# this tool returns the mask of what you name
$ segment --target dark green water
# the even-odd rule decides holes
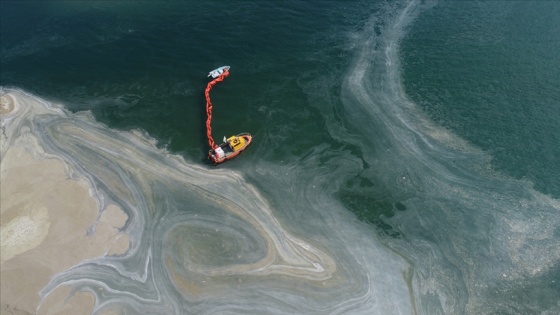
[[[207,72],[224,64],[232,66],[232,77],[213,92],[213,100],[216,105],[214,128],[216,138],[247,130],[259,136],[271,136],[289,139],[290,145],[269,158],[283,158],[284,154],[300,153],[323,136],[314,134],[319,131],[314,128],[299,129],[298,134],[288,132],[308,121],[324,124],[310,108],[299,82],[312,79],[316,75],[328,75],[341,70],[351,55],[342,36],[360,26],[367,17],[367,13],[359,13],[355,5],[344,15],[355,16],[356,21],[349,21],[336,13],[346,8],[344,4],[331,3],[322,11],[320,3],[262,2],[223,3],[219,2],[161,3],[126,3],[112,4],[101,1],[81,3],[6,3],[4,12],[11,11],[3,17],[2,78],[3,85],[21,86],[41,95],[65,102],[71,110],[92,110],[98,119],[112,127],[123,128],[141,128],[168,146],[170,150],[198,160],[204,158],[206,150],[203,130],[205,118],[203,92],[207,82]],[[307,134],[303,139],[299,135],[300,131]],[[38,23],[29,23],[30,18]]]
[[[408,95],[417,103],[438,123],[453,130],[470,142],[488,152],[493,158],[493,164],[497,170],[534,183],[537,190],[560,198],[560,80],[560,35],[560,23],[557,18],[560,14],[560,8],[555,2],[545,1],[528,3],[491,1],[483,2],[441,3],[437,9],[426,13],[414,24],[403,45],[404,81]]]
[[[255,135],[254,143],[240,158],[217,167],[219,171],[240,173],[270,204],[272,213],[284,229],[328,251],[341,274],[328,289],[311,280],[293,275],[256,278],[241,286],[229,278],[215,287],[223,299],[209,294],[199,299],[186,296],[166,281],[170,276],[156,254],[152,277],[165,280],[154,286],[161,294],[156,298],[127,277],[117,277],[88,265],[53,281],[72,281],[77,289],[92,290],[89,279],[105,283],[117,292],[134,292],[138,298],[126,299],[120,294],[97,296],[100,311],[104,302],[133,314],[149,304],[154,313],[164,314],[171,304],[176,313],[303,314],[554,314],[559,310],[560,212],[560,55],[560,4],[556,2],[451,1],[447,2],[324,1],[61,2],[3,1],[1,5],[0,85],[24,90],[73,111],[91,111],[98,121],[119,132],[139,128],[158,141],[158,147],[185,158],[188,164],[210,168],[206,157],[204,94],[208,71],[223,65],[231,66],[230,76],[212,90],[214,139],[244,131]],[[140,274],[146,260],[140,256],[168,238],[148,215],[144,236],[138,239],[139,252],[122,258],[127,269]],[[236,255],[225,251],[220,259],[234,265]],[[178,193],[162,189],[163,201]],[[178,203],[189,203],[198,198],[180,196]],[[218,213],[205,204],[196,207]]]

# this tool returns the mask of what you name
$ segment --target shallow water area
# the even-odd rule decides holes
[[[178,313],[188,309],[196,313],[213,312],[221,307],[216,299],[227,302],[227,309],[237,308],[252,311],[272,308],[278,313],[299,311],[317,313],[343,308],[386,309],[387,305],[368,302],[374,282],[401,283],[400,288],[406,291],[406,281],[400,274],[409,267],[402,259],[390,253],[373,240],[365,240],[362,244],[350,245],[355,230],[350,228],[338,237],[333,237],[337,230],[330,227],[307,231],[315,236],[307,240],[305,232],[295,225],[288,232],[275,217],[273,209],[258,191],[238,174],[226,169],[203,168],[157,148],[139,133],[114,131],[98,123],[87,113],[70,114],[61,108],[55,109],[44,101],[16,90],[8,90],[9,95],[22,105],[15,118],[5,127],[9,145],[3,146],[3,157],[22,146],[40,159],[54,160],[67,165],[62,173],[69,177],[66,181],[78,181],[89,189],[99,213],[85,232],[86,240],[97,235],[105,223],[110,225],[116,222],[102,220],[110,205],[117,205],[129,217],[115,228],[127,235],[129,249],[115,256],[109,253],[74,263],[73,268],[60,270],[41,291],[42,300],[63,286],[71,286],[74,292],[89,292],[95,297],[94,312],[118,309],[138,312],[146,308],[155,313],[170,312]],[[319,205],[302,202],[299,211],[316,212]],[[85,209],[70,205],[65,211],[75,215]],[[393,300],[402,295],[393,290],[382,294]],[[361,265],[364,261],[375,260],[378,269]],[[349,303],[348,297],[358,295],[365,300]],[[360,253],[363,246],[378,249],[367,254]],[[399,308],[411,308],[406,295]],[[334,207],[324,200],[320,211]],[[116,244],[120,234],[115,230],[112,240]],[[38,251],[45,243],[40,241],[34,245]],[[276,294],[282,296],[283,304],[277,304]],[[44,308],[38,303],[38,311],[49,313]],[[258,297],[258,303],[244,303]],[[3,204],[11,199],[3,194]],[[363,279],[362,272],[372,275]],[[25,256],[15,256],[25,261]],[[337,226],[345,226],[342,220]]]
[[[2,101],[7,102],[12,111],[1,113],[2,127],[1,152],[1,227],[2,313],[22,312],[35,313],[40,302],[39,291],[47,284],[52,275],[66,270],[83,260],[103,255],[121,255],[128,250],[128,236],[118,230],[126,223],[126,216],[121,209],[113,205],[101,208],[91,194],[91,186],[81,177],[73,178],[69,171],[68,164],[58,157],[47,153],[35,134],[31,130],[30,120],[36,115],[60,114],[61,112],[47,107],[37,99],[17,91],[2,89]],[[93,308],[93,296],[78,293],[79,299],[71,299],[65,307],[62,299],[47,302],[53,309],[64,309],[69,312],[86,312]],[[54,294],[69,289],[62,286]]]

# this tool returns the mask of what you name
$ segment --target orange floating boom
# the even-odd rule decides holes
[[[241,134],[230,136],[227,140],[224,136],[224,144],[216,145],[212,137],[211,121],[212,117],[212,110],[213,106],[210,99],[210,92],[214,85],[224,80],[229,74],[230,66],[223,66],[210,72],[208,76],[212,76],[214,79],[210,82],[208,84],[205,91],[207,116],[206,125],[208,143],[210,147],[208,157],[214,165],[220,164],[237,156],[247,148],[252,143],[252,135],[248,133],[239,133]]]
[[[212,131],[211,127],[212,111],[213,106],[210,99],[210,92],[214,85],[218,83],[223,81],[229,74],[229,67],[222,69],[222,73],[218,75],[218,77],[208,83],[205,91],[206,105],[207,118],[206,122],[207,136],[209,145],[211,149],[215,149],[217,146],[214,141],[211,133]],[[212,75],[212,73],[208,76]]]

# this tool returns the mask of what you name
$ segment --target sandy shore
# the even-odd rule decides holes
[[[0,185],[1,233],[1,289],[0,314],[88,314],[94,309],[94,296],[86,292],[77,292],[70,296],[71,289],[65,285],[57,288],[42,300],[39,292],[55,274],[65,271],[85,260],[105,255],[123,254],[128,250],[129,238],[118,230],[128,220],[126,214],[113,204],[99,211],[98,203],[90,192],[90,184],[84,179],[71,179],[69,175],[70,167],[63,159],[51,154],[46,154],[40,140],[28,127],[33,124],[33,117],[38,114],[64,115],[59,112],[48,108],[36,99],[18,91],[4,91],[1,96],[0,113],[2,121],[1,142],[1,181]],[[95,231],[88,235],[88,230]]]

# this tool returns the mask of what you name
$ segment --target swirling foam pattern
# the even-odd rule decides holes
[[[402,203],[407,209],[386,220],[402,233],[404,239],[388,239],[386,244],[410,259],[414,266],[413,287],[416,311],[426,314],[464,314],[524,313],[541,312],[547,314],[556,313],[560,308],[558,300],[558,268],[560,260],[560,240],[557,227],[560,223],[560,202],[534,190],[530,183],[509,178],[493,172],[489,164],[491,158],[448,131],[434,124],[407,97],[400,78],[399,46],[412,22],[422,10],[431,9],[431,3],[409,2],[398,8],[387,12],[388,19],[373,19],[360,38],[359,52],[346,77],[342,92],[343,103],[350,120],[364,141],[359,140],[355,142],[362,150],[365,163],[376,171],[369,178],[380,187],[392,187],[389,198]],[[339,130],[333,128],[333,138],[348,138],[343,127]],[[383,29],[378,35],[374,29]]]
[[[202,167],[156,147],[153,140],[140,132],[116,131],[96,122],[89,113],[71,114],[43,100],[15,90],[6,91],[15,101],[15,109],[3,117],[2,158],[8,148],[36,138],[35,155],[63,160],[72,178],[86,180],[101,210],[114,203],[129,216],[121,230],[131,239],[128,252],[85,260],[53,276],[40,295],[44,301],[63,285],[94,296],[93,313],[154,314],[473,314],[538,312],[552,314],[559,308],[554,281],[560,259],[560,206],[558,201],[534,191],[528,183],[499,176],[487,168],[488,157],[449,132],[435,125],[407,98],[400,80],[399,44],[416,15],[431,3],[412,2],[385,5],[351,42],[359,53],[344,78],[340,101],[322,102],[331,85],[318,75],[304,89],[327,123],[330,136],[344,145],[334,149],[327,144],[316,144],[304,158],[280,165],[258,159],[246,174],[220,169]],[[403,237],[380,241],[372,227],[360,222],[333,196],[349,178],[358,174],[372,183],[372,195],[397,202],[402,210],[386,221]]]
[[[21,91],[11,90],[6,94],[15,99],[19,109],[11,121],[6,120],[7,148],[21,142],[23,137],[34,137],[38,145],[35,153],[64,161],[72,178],[86,179],[101,210],[110,204],[117,204],[129,217],[122,229],[130,238],[130,249],[121,256],[105,256],[84,261],[54,276],[40,294],[46,299],[59,286],[71,286],[75,292],[90,292],[95,298],[93,313],[117,312],[170,314],[237,313],[326,313],[345,310],[368,311],[373,309],[410,312],[411,306],[405,277],[401,276],[408,268],[402,259],[379,246],[374,240],[361,238],[359,229],[349,227],[332,213],[328,214],[329,223],[309,230],[307,234],[296,223],[292,233],[275,217],[274,210],[256,188],[244,180],[242,176],[226,169],[204,168],[189,163],[156,147],[151,139],[139,132],[123,132],[112,130],[98,123],[87,113],[70,114],[64,110]],[[296,211],[314,213],[338,208],[326,199],[290,204]],[[402,300],[398,303],[384,303],[380,299],[393,301]]]

